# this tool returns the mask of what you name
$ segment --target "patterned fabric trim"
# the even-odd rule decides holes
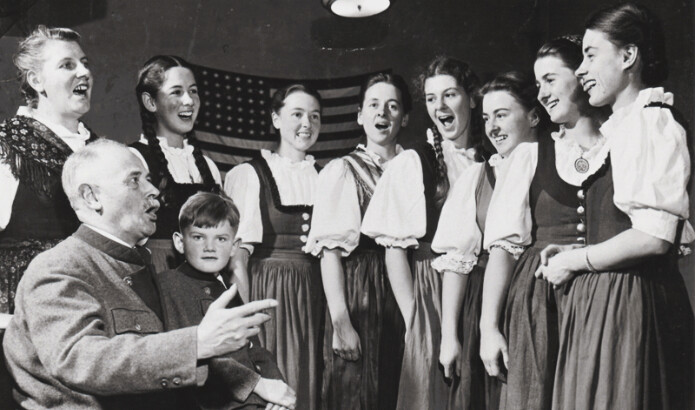
[[[4,121],[0,126],[0,161],[8,164],[14,177],[28,184],[35,193],[49,197],[53,196],[55,184],[59,181],[63,165],[66,159],[73,151],[66,143],[42,123],[32,118],[21,116],[15,116]],[[97,137],[91,130],[89,142],[94,141]]]
[[[499,248],[504,250],[513,256],[517,261],[522,254],[525,250],[525,247],[523,246],[516,245],[504,240],[498,240],[493,243],[489,248],[489,252],[494,248]]]
[[[477,263],[477,259],[470,259],[462,255],[455,253],[448,253],[437,258],[431,262],[431,266],[437,271],[443,273],[449,271],[464,275],[469,274]]]

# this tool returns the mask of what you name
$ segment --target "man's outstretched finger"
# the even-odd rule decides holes
[[[277,301],[273,299],[265,299],[251,302],[238,307],[233,308],[230,310],[234,312],[240,316],[248,316],[260,311],[267,309],[274,308],[278,305]]]

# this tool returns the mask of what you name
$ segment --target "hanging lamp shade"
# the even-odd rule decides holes
[[[353,18],[369,17],[380,13],[386,10],[390,6],[391,2],[390,0],[322,0],[323,5],[336,15],[344,17]]]

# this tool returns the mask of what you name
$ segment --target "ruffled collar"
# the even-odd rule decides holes
[[[491,156],[488,160],[489,165],[492,167],[496,167],[501,164],[505,161],[506,157],[501,156],[501,155],[496,153],[496,154],[491,155]]]
[[[26,106],[19,106],[16,115],[18,116],[22,116],[34,119],[40,122],[52,131],[55,135],[64,140],[70,138],[86,141],[90,138],[90,132],[80,120],[78,126],[78,132],[76,133],[69,130],[69,129],[62,125],[48,120],[42,116],[33,108]]]
[[[620,124],[630,115],[635,112],[639,112],[647,105],[651,103],[658,102],[664,103],[672,106],[674,102],[674,95],[670,92],[665,92],[663,87],[642,89],[634,102],[612,114],[609,118],[601,127],[601,133],[606,136]]]
[[[187,139],[183,140],[183,148],[169,146],[167,142],[167,138],[158,136],[159,145],[162,151],[177,156],[186,157],[193,154],[194,147],[188,143]],[[141,134],[139,142],[148,145],[148,141],[145,136]]]
[[[383,166],[390,161],[384,159],[378,154],[373,151],[369,150],[364,144],[358,144],[356,148],[366,153],[372,160],[376,165]],[[396,156],[405,150],[403,148],[399,143],[396,146]]]
[[[262,149],[261,154],[264,159],[268,161],[273,161],[282,166],[289,167],[300,168],[313,167],[315,163],[315,158],[311,155],[306,155],[304,159],[300,161],[295,162],[288,158],[282,156],[275,152],[266,149]]]
[[[601,135],[592,146],[587,149],[585,149],[572,138],[568,139],[565,138],[566,132],[564,125],[560,125],[558,130],[552,132],[551,136],[554,141],[560,144],[568,151],[575,151],[577,156],[582,157],[593,156],[604,144],[607,139],[605,136]]]

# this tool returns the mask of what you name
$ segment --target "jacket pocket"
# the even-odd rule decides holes
[[[116,308],[111,310],[114,323],[114,329],[116,334],[130,333],[145,334],[159,333],[163,331],[163,326],[154,313],[148,311],[127,309],[123,308]]]

